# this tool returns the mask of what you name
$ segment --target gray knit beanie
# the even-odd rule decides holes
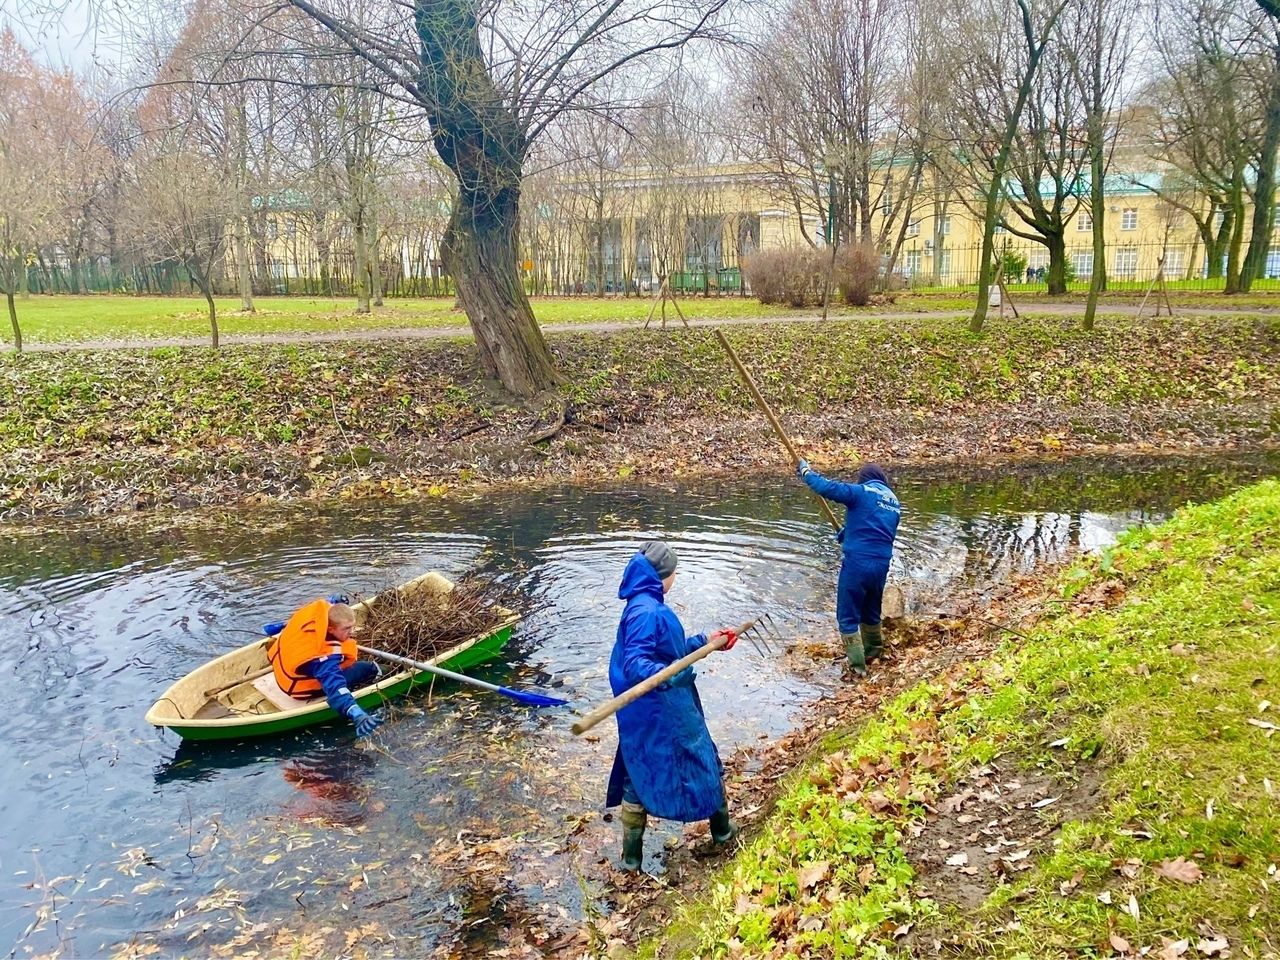
[[[652,541],[644,546],[640,552],[653,566],[661,579],[665,579],[675,571],[677,563],[677,557],[675,551],[663,541]]]

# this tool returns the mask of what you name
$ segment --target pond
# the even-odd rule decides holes
[[[552,690],[583,710],[608,698],[605,670],[620,607],[615,591],[622,568],[642,537],[660,534],[676,546],[682,574],[670,599],[691,632],[770,613],[783,639],[829,635],[838,549],[808,493],[789,475],[757,475],[699,483],[605,489],[556,488],[449,501],[338,504],[236,512],[217,528],[45,527],[0,542],[0,664],[9,680],[0,760],[8,780],[0,823],[0,939],[18,956],[56,951],[69,956],[105,955],[133,943],[139,952],[240,953],[251,942],[267,953],[350,950],[361,942],[375,954],[478,953],[501,941],[504,926],[555,931],[582,917],[589,874],[616,852],[616,825],[601,821],[604,784],[616,741],[611,721],[585,739],[571,737],[567,710],[534,712],[502,698],[452,687],[412,698],[393,711],[373,750],[356,749],[346,723],[267,741],[195,748],[145,725],[143,711],[170,682],[211,657],[249,641],[259,625],[335,588],[364,596],[432,568],[456,576],[483,559],[536,603],[499,663],[476,672],[487,680]],[[1280,471],[1280,455],[1257,454],[1173,459],[1079,460],[995,469],[904,470],[896,483],[906,510],[894,570],[916,608],[937,608],[954,589],[996,582],[1011,571],[1109,543],[1124,528]],[[701,664],[699,686],[721,753],[780,735],[802,720],[806,705],[839,681],[835,664],[803,677],[741,645]],[[651,864],[675,825],[650,830]]]

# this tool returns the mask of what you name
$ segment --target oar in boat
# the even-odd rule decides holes
[[[403,657],[363,645],[358,645],[358,649],[366,654],[421,671],[426,672],[503,695],[530,706],[542,707],[565,706],[569,701],[541,694],[518,690],[494,684],[458,673],[424,662]]]

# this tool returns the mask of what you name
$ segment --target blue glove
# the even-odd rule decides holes
[[[350,598],[346,593],[336,592],[327,596],[327,601],[331,604],[350,604]]]
[[[797,465],[796,471],[798,476],[802,478],[812,470],[807,460],[803,459],[800,459]]]
[[[663,688],[672,689],[683,687],[689,687],[693,686],[696,676],[693,667],[687,667],[661,685]]]
[[[381,718],[370,714],[357,705],[353,705],[348,714],[348,718],[354,722],[357,738],[363,738],[370,736],[383,722]]]

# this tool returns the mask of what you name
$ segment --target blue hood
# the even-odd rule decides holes
[[[632,557],[625,570],[618,591],[619,599],[628,600],[636,596],[647,594],[661,602],[663,598],[662,582],[653,565],[642,553],[638,552]]]

